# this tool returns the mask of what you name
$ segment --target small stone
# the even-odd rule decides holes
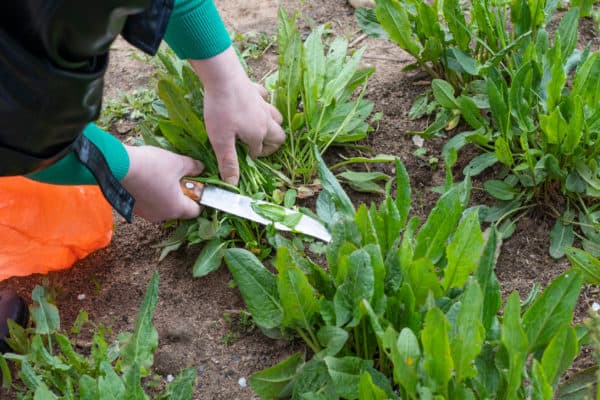
[[[592,309],[595,313],[596,312],[600,311],[600,304],[596,302],[595,301],[592,305]]]
[[[79,294],[77,297],[78,300],[81,301],[85,299],[86,297],[86,295],[84,294]]]
[[[413,143],[417,146],[417,147],[422,148],[424,144],[424,140],[422,137],[415,135],[412,138]]]
[[[174,376],[170,374],[168,374],[166,378],[168,380],[166,381],[170,383],[174,380]]]
[[[242,377],[240,379],[239,377],[238,383],[241,388],[245,388],[247,386],[247,382],[246,378]]]
[[[234,361],[238,361],[242,358],[238,355],[235,355],[235,354],[231,356],[231,360]]]

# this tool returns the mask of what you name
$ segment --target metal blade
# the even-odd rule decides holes
[[[241,195],[213,186],[205,185],[200,202],[200,204],[223,211],[227,213],[266,225],[274,224],[277,230],[286,231],[292,231],[290,228],[280,223],[269,220],[256,213],[252,208],[252,204],[269,204],[266,202],[252,199],[249,197]],[[303,214],[297,225],[294,227],[293,231],[317,238],[325,242],[331,241],[331,235],[323,225],[318,221]],[[292,210],[286,209],[286,213],[296,213]]]

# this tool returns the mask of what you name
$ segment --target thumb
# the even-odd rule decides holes
[[[197,217],[201,213],[201,208],[200,204],[184,195],[181,191],[181,206],[178,208],[181,210],[178,218],[185,219],[189,219]]]

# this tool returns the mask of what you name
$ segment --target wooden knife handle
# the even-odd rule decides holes
[[[203,192],[204,187],[203,183],[183,178],[180,181],[180,185],[183,192],[186,196],[195,201],[198,202],[201,200]]]

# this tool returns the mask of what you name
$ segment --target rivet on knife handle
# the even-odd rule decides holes
[[[180,180],[180,185],[183,192],[186,196],[195,201],[198,202],[201,200],[204,187],[202,183],[190,180],[184,178]]]

